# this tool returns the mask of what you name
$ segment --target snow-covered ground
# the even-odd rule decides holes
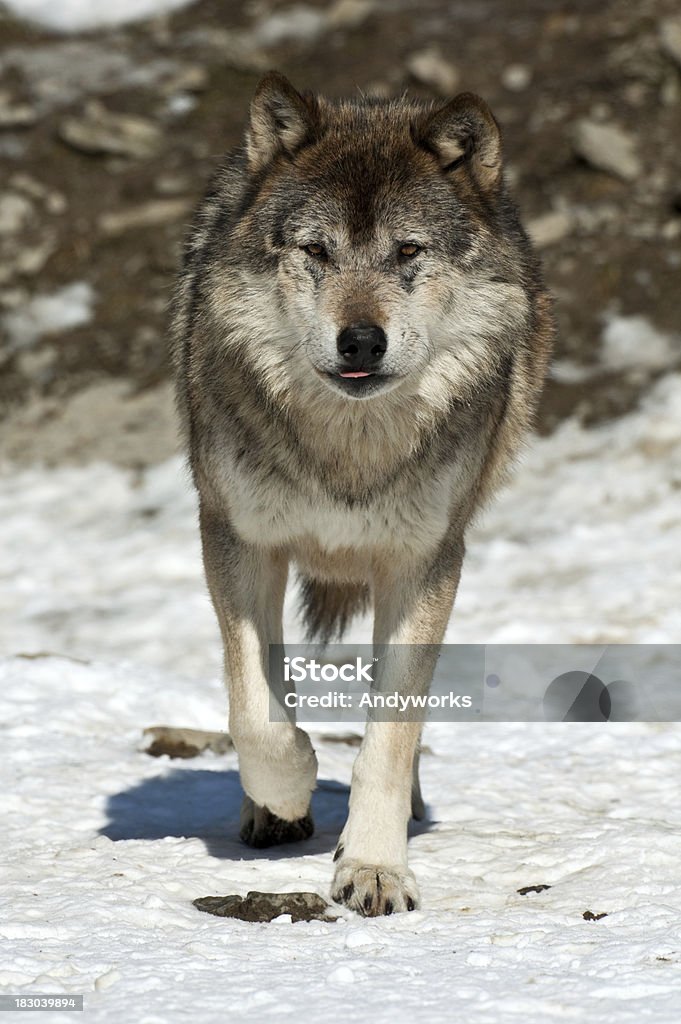
[[[423,780],[434,821],[410,841],[412,865],[421,881],[423,910],[380,920],[343,919],[334,924],[250,924],[202,915],[190,903],[197,896],[249,891],[328,890],[333,847],[344,818],[353,750],[318,740],[321,784],[314,801],[318,833],[303,847],[255,852],[236,841],[239,794],[235,755],[187,762],[155,761],[137,750],[141,724],[162,719],[219,726],[223,719],[218,685],[193,686],[176,675],[133,663],[84,665],[57,658],[7,663],[3,672],[3,851],[0,983],[9,992],[85,993],[86,1020],[155,1022],[283,1019],[399,1021],[542,1024],[551,1020],[673,1023],[678,1018],[681,981],[681,897],[679,883],[681,808],[675,799],[681,762],[676,729],[624,724],[607,730],[597,726],[437,725],[427,735],[432,754],[423,756]],[[521,896],[516,889],[549,884],[550,890]],[[609,915],[597,921],[583,920],[584,912]]]
[[[45,26],[56,31],[65,33],[83,31],[112,26],[172,12],[188,5],[193,0],[118,0],[114,3],[107,4],[104,0],[0,0],[0,6],[4,5],[8,10],[16,16]]]
[[[146,1022],[300,1019],[542,1024],[554,1020],[672,1024],[681,1014],[681,806],[676,798],[681,762],[679,730],[675,724],[437,724],[427,729],[422,781],[432,820],[410,842],[412,865],[421,883],[423,910],[367,922],[346,914],[336,923],[252,925],[199,914],[190,903],[196,895],[315,889],[326,896],[335,841],[343,822],[354,749],[316,737],[321,781],[315,797],[317,835],[302,847],[253,852],[236,842],[239,792],[235,755],[182,762],[152,759],[139,750],[142,728],[157,723],[218,729],[226,722],[218,637],[201,574],[194,501],[178,459],[134,474],[103,464],[50,470],[6,468],[0,484],[0,695],[4,867],[0,879],[0,983],[7,992],[85,993],[88,1020]],[[592,430],[567,421],[551,438],[534,442],[510,484],[471,535],[467,564],[448,638],[451,642],[677,642],[681,633],[681,376],[672,373],[658,383],[637,413]],[[297,637],[292,593],[287,614],[289,639]],[[516,890],[537,884],[552,888],[522,896]]]

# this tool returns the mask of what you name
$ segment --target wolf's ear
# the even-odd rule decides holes
[[[246,134],[246,148],[249,166],[252,171],[258,171],[273,159],[276,154],[281,152],[292,154],[312,136],[317,114],[317,104],[312,94],[300,95],[285,77],[277,72],[269,72],[258,84],[250,108],[250,119]]]
[[[484,190],[493,190],[501,181],[502,165],[501,136],[498,125],[487,104],[474,93],[462,93],[429,116],[419,134],[419,143],[436,155],[444,171],[451,172],[468,171]]]

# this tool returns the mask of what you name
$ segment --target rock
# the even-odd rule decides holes
[[[98,220],[98,226],[103,233],[111,237],[119,236],[127,231],[150,227],[154,227],[183,220],[193,207],[193,201],[186,198],[150,200],[149,202],[134,207],[106,213],[101,215]]]
[[[0,158],[6,158],[13,161],[21,160],[26,157],[28,147],[23,137],[21,137],[16,133],[8,133],[4,135],[0,132]]]
[[[147,754],[156,757],[166,755],[172,758],[179,758],[186,759],[196,757],[205,750],[210,750],[214,753],[220,755],[230,752],[233,748],[233,742],[227,733],[206,731],[194,729],[159,726],[145,729],[143,735],[151,740],[150,744],[144,749]]]
[[[659,27],[659,36],[661,48],[665,54],[671,58],[681,68],[681,17],[676,16],[663,21]]]
[[[643,81],[634,81],[628,83],[624,88],[624,94],[628,103],[636,107],[640,107],[644,105],[647,99],[649,92],[649,84]]]
[[[60,214],[65,212],[67,206],[65,198],[62,193],[49,188],[33,177],[23,172],[16,172],[9,180],[10,186],[15,190],[42,202],[49,214]]]
[[[18,102],[13,102],[10,94],[5,91],[0,91],[0,130],[5,129],[13,129],[31,126],[38,120],[38,113],[33,107],[26,103]]]
[[[158,176],[154,182],[155,191],[163,195],[176,195],[190,191],[192,183],[188,175],[183,174],[176,172],[168,172]]]
[[[608,103],[601,101],[592,104],[589,113],[589,118],[594,121],[600,124],[609,120],[612,114],[612,108]]]
[[[24,288],[14,287],[0,292],[0,307],[7,309],[14,309],[24,304],[28,301],[29,296]]]
[[[282,915],[290,915],[293,922],[317,920],[332,922],[338,920],[337,916],[330,915],[331,906],[316,893],[305,892],[291,893],[266,893],[250,891],[245,898],[238,895],[204,897],[195,899],[192,904],[198,909],[216,916],[229,917],[250,922],[270,922]]]
[[[666,222],[662,226],[660,230],[661,237],[669,241],[675,240],[681,236],[681,221],[677,218]]]
[[[14,259],[14,268],[16,273],[26,276],[32,276],[41,271],[57,247],[56,237],[47,236],[35,245],[25,247],[19,250]]]
[[[109,111],[98,100],[88,103],[82,116],[74,116],[63,119],[59,128],[59,137],[69,145],[78,150],[92,155],[116,155],[139,159],[145,159],[156,155],[161,146],[162,134],[158,126],[146,118]]]
[[[162,85],[161,92],[167,96],[177,92],[202,92],[208,87],[208,72],[204,67],[198,64],[187,64],[178,69],[177,73],[169,77]]]
[[[664,106],[669,107],[674,107],[681,101],[681,89],[679,83],[679,77],[677,73],[670,68],[670,73],[665,78],[660,89],[660,99]]]
[[[505,88],[511,91],[519,92],[525,90],[530,84],[532,77],[531,69],[527,65],[519,64],[512,64],[505,68],[502,73],[501,80]]]
[[[536,246],[542,248],[554,244],[562,239],[571,232],[573,225],[572,219],[565,211],[551,211],[529,220],[527,224],[528,233]]]
[[[584,117],[576,123],[574,135],[574,147],[577,154],[589,164],[595,168],[617,176],[627,181],[635,180],[640,174],[643,167],[635,150],[635,141],[631,135],[612,123],[602,123]]]
[[[604,202],[591,202],[574,206],[570,211],[570,215],[577,227],[584,232],[591,234],[604,231],[609,226],[618,222],[621,217],[621,211],[617,204]]]
[[[19,275],[32,276],[42,270],[49,258],[57,248],[57,241],[54,231],[43,226],[44,216],[38,213],[34,205],[25,194],[21,194],[18,190],[21,185],[23,176],[18,174],[11,177],[10,182],[17,190],[0,194],[0,284],[6,284]]]
[[[31,381],[32,386],[40,388],[49,383],[54,377],[55,350],[51,347],[47,346],[40,348],[18,352],[15,365],[24,378]]]
[[[327,15],[329,27],[334,29],[339,28],[354,28],[362,24],[375,9],[376,5],[373,0],[337,0],[329,10]]]
[[[265,51],[257,45],[253,33],[244,31],[215,28],[197,28],[187,33],[185,40],[193,46],[210,49],[226,66],[236,70],[263,73],[270,68],[272,61]]]
[[[459,73],[456,67],[445,59],[437,48],[431,47],[426,49],[415,52],[407,58],[406,65],[407,70],[414,80],[431,88],[442,96],[448,96],[456,91],[459,80]]]
[[[17,234],[25,228],[33,213],[33,207],[29,200],[23,196],[10,192],[0,194],[0,237]]]

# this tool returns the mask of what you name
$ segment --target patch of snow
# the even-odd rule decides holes
[[[259,45],[266,46],[275,46],[289,39],[298,40],[313,40],[325,30],[328,20],[328,13],[302,4],[297,4],[290,7],[271,13],[256,25],[253,31],[254,37]]]
[[[336,0],[324,9],[299,3],[277,9],[264,14],[255,21],[252,28],[243,36],[250,44],[267,48],[275,46],[289,40],[311,42],[328,30],[359,25],[375,7],[374,0]]]
[[[89,323],[92,318],[92,309],[96,295],[88,282],[77,282],[66,286],[51,294],[37,295],[19,308],[3,315],[3,325],[9,334],[10,344],[15,348],[28,348],[44,335],[57,333]]]
[[[573,420],[565,421],[551,437],[533,442],[509,487],[501,493],[471,536],[459,595],[447,636],[450,641],[486,643],[677,643],[681,634],[681,608],[671,595],[681,592],[681,376],[673,373],[661,379],[632,414],[589,430]]]
[[[20,18],[43,25],[48,28],[64,33],[86,31],[136,21],[174,11],[189,5],[193,0],[119,0],[114,4],[103,3],[98,0],[37,0],[2,0],[11,13]]]
[[[0,73],[20,76],[36,107],[42,113],[80,101],[84,95],[91,97],[110,94],[121,88],[147,87],[170,81],[181,72],[178,62],[167,57],[159,57],[139,63],[130,55],[91,38],[55,40],[43,46],[12,46],[0,51]]]
[[[681,336],[667,334],[657,329],[646,317],[638,315],[626,316],[608,315],[602,333],[597,363],[586,365],[577,364],[566,358],[553,361],[550,368],[550,378],[562,383],[573,384],[592,379],[606,371],[637,371],[648,372],[676,368],[681,362]]]
[[[652,369],[665,369],[681,361],[681,341],[678,337],[674,338],[658,330],[644,316],[611,316],[607,321],[603,331],[600,358],[603,365],[609,369],[635,368]]]
[[[668,1023],[678,1016],[681,810],[675,801],[659,799],[677,786],[681,760],[676,726],[629,725],[431,725],[421,770],[431,818],[410,840],[410,862],[421,884],[422,910],[364,922],[342,910],[339,922],[252,924],[200,914],[191,904],[197,896],[302,889],[328,895],[334,845],[344,820],[354,750],[316,738],[321,781],[312,801],[318,832],[298,848],[252,851],[238,842],[239,787],[235,754],[183,762],[151,758],[138,751],[141,726],[160,719],[219,728],[225,719],[219,686],[193,684],[176,673],[133,663],[84,665],[60,658],[0,662],[0,718],[3,724],[3,783],[0,794],[3,825],[2,920],[0,924],[0,989],[6,992],[84,994],[86,1017],[94,1023],[131,1020],[178,1024],[190,1014],[204,1024],[259,1021],[270,1014],[294,1021],[310,1014],[330,1024],[352,1020],[538,1024],[557,1019]],[[552,888],[523,896],[516,890],[538,884]],[[586,912],[608,915],[595,922],[583,919]]]
[[[166,105],[166,109],[169,114],[173,116],[183,116],[192,111],[196,106],[197,102],[195,97],[188,93],[184,92],[180,92],[168,98]]]

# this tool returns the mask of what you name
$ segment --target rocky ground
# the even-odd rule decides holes
[[[200,0],[168,16],[105,31],[64,36],[5,17],[0,25],[0,411],[4,419],[0,455],[14,459],[79,460],[97,455],[128,465],[159,460],[175,447],[165,328],[166,308],[184,225],[219,154],[239,139],[249,98],[262,71],[275,66],[302,86],[341,96],[357,89],[443,96],[464,88],[487,98],[504,127],[508,167],[526,222],[542,251],[548,281],[556,296],[559,333],[556,365],[541,408],[539,427],[545,433],[574,411],[588,424],[630,410],[658,376],[681,363],[678,336],[681,259],[681,153],[681,25],[675,0],[608,0],[597,7],[583,0],[560,6],[547,0],[459,2],[421,0],[306,2]],[[638,324],[636,346],[627,348],[626,323]]]

